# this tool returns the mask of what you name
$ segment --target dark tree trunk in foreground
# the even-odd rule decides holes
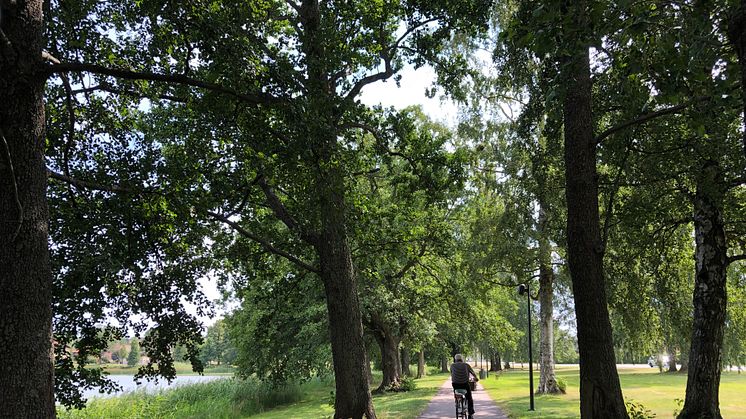
[[[551,264],[551,247],[548,237],[547,217],[545,206],[540,201],[538,226],[539,240],[539,292],[540,314],[539,324],[540,328],[540,349],[539,358],[540,378],[537,393],[551,394],[562,393],[557,383],[554,368],[554,361],[553,352],[554,348],[553,327],[553,287],[554,275]]]
[[[421,350],[418,353],[418,362],[417,377],[418,379],[424,377],[426,374],[426,368],[424,352],[425,351]]]
[[[374,321],[377,326],[373,333],[379,345],[381,353],[382,367],[383,376],[382,381],[376,391],[380,392],[388,390],[397,390],[400,384],[401,372],[401,364],[399,356],[399,347],[400,339],[392,333],[389,329]]]
[[[685,403],[678,419],[704,419],[721,418],[719,407],[719,390],[722,346],[727,303],[726,290],[727,249],[721,212],[723,195],[719,186],[722,174],[719,165],[710,161],[702,170],[697,183],[696,195],[694,199],[694,220],[696,247],[695,254],[696,272],[693,302],[694,308],[693,323]]]
[[[565,45],[575,53],[564,59],[563,66],[563,82],[567,90],[564,98],[563,111],[565,134],[565,147],[568,261],[572,282],[576,314],[578,342],[580,358],[580,401],[581,419],[599,418],[612,419],[628,417],[616,368],[611,326],[608,312],[603,265],[604,246],[601,240],[598,199],[598,180],[596,168],[596,145],[593,135],[590,68],[587,42],[575,40],[575,45]],[[567,2],[565,6],[569,12],[573,28],[587,28],[586,1]]]
[[[409,349],[402,347],[400,356],[401,362],[401,372],[402,376],[411,377],[412,373],[410,367],[411,362]]]
[[[53,364],[51,341],[51,274],[48,249],[48,209],[46,199],[46,171],[44,159],[45,142],[43,94],[45,79],[32,73],[42,67],[42,0],[30,0],[15,2],[0,1],[2,12],[0,43],[0,417],[17,418],[50,418],[55,416]]]
[[[336,93],[331,87],[323,35],[320,27],[322,17],[318,0],[303,0],[299,13],[303,29],[302,48],[308,68],[307,93],[306,99],[315,116],[305,121],[311,154],[316,157],[315,182],[321,230],[314,244],[319,258],[320,276],[324,284],[329,320],[330,335],[336,387],[334,418],[375,418],[367,374],[367,359],[356,279],[347,233],[344,172],[339,158],[340,148],[337,139]]]
[[[341,196],[330,193],[333,204],[325,207],[324,214],[324,231],[318,248],[322,279],[325,287],[336,387],[335,418],[375,418],[367,377],[366,357],[355,275],[343,220]]]

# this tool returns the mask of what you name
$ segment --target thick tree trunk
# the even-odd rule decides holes
[[[596,169],[596,144],[593,137],[590,67],[587,43],[583,40],[569,39],[567,47],[575,53],[565,59],[563,65],[563,82],[567,88],[563,105],[565,142],[568,262],[572,281],[577,324],[578,343],[580,356],[580,402],[581,418],[606,418],[611,419],[628,417],[616,369],[611,327],[607,304],[603,266],[604,245],[601,241],[598,200],[598,177]],[[570,13],[573,28],[586,28],[586,1],[568,1],[565,6]]]
[[[678,417],[682,419],[697,418],[702,419],[721,418],[719,407],[719,392],[721,356],[727,300],[726,295],[727,249],[721,212],[723,198],[720,189],[722,173],[716,162],[708,162],[702,170],[697,182],[697,188],[694,203],[694,222],[696,246],[695,254],[696,272],[693,302],[694,306],[693,327],[689,359],[688,377],[684,407]]]
[[[400,384],[401,374],[401,365],[399,355],[399,338],[395,336],[387,329],[379,326],[373,333],[379,345],[381,353],[383,378],[381,383],[375,392],[381,392],[389,390],[397,390]]]
[[[412,376],[412,372],[410,368],[410,363],[411,363],[409,350],[403,347],[402,346],[400,355],[401,365],[401,370],[402,376],[410,377]]]
[[[324,284],[329,320],[330,336],[335,377],[335,418],[375,418],[367,374],[366,357],[361,315],[355,273],[347,235],[345,201],[345,177],[338,157],[340,149],[337,139],[336,93],[330,88],[328,63],[321,26],[322,15],[319,0],[303,0],[300,9],[300,19],[304,30],[301,45],[308,70],[307,97],[315,112],[314,117],[306,122],[310,151],[316,157],[315,190],[317,195],[321,231],[314,243],[319,259],[320,276]]]
[[[557,383],[554,368],[553,346],[554,341],[553,334],[553,285],[554,275],[551,265],[551,249],[548,237],[547,218],[545,207],[540,198],[539,218],[538,222],[539,242],[539,292],[540,314],[539,324],[540,328],[540,349],[539,358],[540,378],[537,393],[552,394],[562,393]]]
[[[441,372],[444,373],[448,373],[449,371],[448,365],[448,361],[447,357],[443,357],[441,360]]]
[[[365,349],[355,275],[345,231],[343,217],[332,220],[341,214],[341,195],[335,200],[340,207],[327,206],[324,211],[324,233],[318,246],[321,274],[325,287],[336,387],[335,418],[371,418],[375,417],[368,384]]]
[[[43,65],[41,58],[43,41],[42,0],[28,0],[16,2],[0,1],[2,12],[0,27],[5,38],[0,38],[0,407],[0,417],[17,418],[50,418],[55,416],[53,362],[51,331],[51,275],[48,247],[48,209],[46,199],[47,178],[44,157],[45,138],[43,93],[45,80],[37,72]]]
[[[503,368],[501,361],[501,357],[499,352],[496,352],[495,359],[496,370],[500,372]]]
[[[424,377],[426,374],[426,366],[425,361],[424,350],[420,350],[418,353],[418,362],[417,377],[418,379]]]

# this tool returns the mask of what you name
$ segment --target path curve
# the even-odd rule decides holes
[[[455,409],[453,391],[450,378],[441,386],[441,387],[436,395],[431,400],[426,410],[418,419],[452,419],[455,415]],[[474,418],[508,419],[508,417],[495,403],[489,396],[480,383],[477,383],[477,390],[472,393],[475,410]]]

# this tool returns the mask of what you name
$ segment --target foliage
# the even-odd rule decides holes
[[[632,400],[627,400],[625,403],[630,419],[651,419],[657,417],[651,411],[645,408],[645,406],[640,403],[636,402]]]
[[[412,391],[417,389],[417,382],[414,378],[410,377],[403,377],[401,380],[398,390],[403,392]]]
[[[228,336],[224,319],[220,319],[207,328],[207,334],[205,338],[204,343],[200,348],[200,358],[205,365],[209,365],[212,361],[219,365],[224,362],[230,364],[234,362],[237,355],[236,350]],[[176,357],[175,351],[173,356]]]
[[[127,359],[127,363],[130,367],[139,365],[141,356],[139,340],[136,337],[131,339],[130,344],[130,350]]]

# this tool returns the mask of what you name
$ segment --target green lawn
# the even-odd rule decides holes
[[[417,384],[417,389],[409,392],[377,394],[372,397],[377,416],[381,419],[413,419],[423,412],[431,398],[436,394],[438,389],[449,375],[440,373],[426,376],[421,379],[415,380]],[[319,418],[329,418],[333,413],[333,408],[328,403],[333,386],[329,384],[324,386],[318,386],[306,387],[302,400],[296,403],[287,406],[279,407],[251,417],[264,419]]]
[[[557,369],[557,375],[567,383],[567,394],[560,396],[537,396],[535,400],[536,411],[532,412],[528,411],[529,403],[527,370],[513,370],[496,375],[492,375],[487,379],[481,381],[492,398],[513,418],[579,418],[579,369]],[[637,369],[620,369],[619,373],[625,400],[640,403],[655,414],[657,418],[672,418],[674,411],[679,408],[676,399],[684,399],[686,384],[686,374],[659,373],[657,369],[644,367]],[[720,388],[720,406],[723,417],[727,419],[746,419],[746,374],[723,373]],[[538,372],[535,371],[534,384],[538,383]]]

